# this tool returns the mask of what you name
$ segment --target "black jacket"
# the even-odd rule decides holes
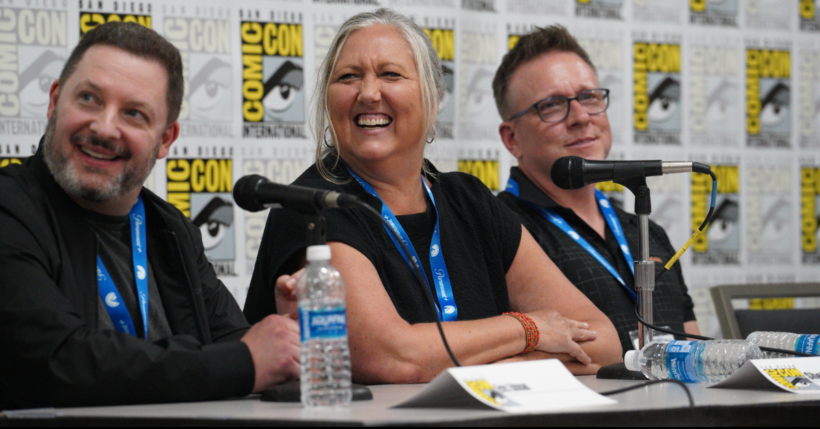
[[[0,169],[0,409],[128,404],[212,400],[249,394],[253,388],[255,372],[249,349],[239,340],[250,328],[231,294],[218,279],[205,255],[199,231],[177,209],[146,189],[141,192],[146,211],[149,255],[173,337],[153,343],[111,330],[97,329],[99,295],[96,274],[97,238],[91,230],[82,210],[55,182],[44,162],[41,149],[22,164]]]

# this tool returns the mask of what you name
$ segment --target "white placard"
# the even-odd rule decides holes
[[[491,408],[517,414],[537,413],[575,408],[616,404],[618,402],[600,395],[581,384],[557,359],[539,361],[452,368],[441,373],[421,391],[407,400],[393,406],[392,408]]]
[[[812,358],[794,358],[759,360],[753,360],[749,362],[728,379],[711,387],[718,388],[761,389],[778,389],[797,394],[820,394],[820,357]]]

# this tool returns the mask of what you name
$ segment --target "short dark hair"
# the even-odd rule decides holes
[[[88,49],[95,45],[105,45],[115,47],[137,56],[158,62],[165,69],[168,76],[168,81],[166,98],[168,110],[167,124],[171,123],[177,119],[180,112],[184,91],[183,68],[180,51],[164,38],[154,31],[136,23],[120,22],[110,22],[99,25],[84,35],[69,57],[60,75],[60,84],[63,85],[76,69],[78,64]]]
[[[565,27],[558,25],[554,25],[544,28],[537,28],[519,39],[516,45],[505,55],[493,81],[493,94],[500,115],[505,119],[509,107],[506,100],[510,79],[514,72],[522,65],[543,55],[553,52],[569,52],[577,55],[592,68],[593,72],[597,72],[587,53]]]

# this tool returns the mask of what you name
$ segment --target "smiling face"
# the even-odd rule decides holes
[[[166,99],[166,84],[160,84],[168,81],[166,72],[159,63],[138,57],[117,48],[104,45],[96,45],[87,50],[74,72],[61,86],[58,80],[52,84],[48,112],[49,121],[44,144],[45,160],[56,181],[72,198],[92,203],[106,203],[120,199],[129,199],[132,204],[157,159],[165,157],[179,130],[178,122],[167,124],[168,110]]]
[[[341,157],[356,170],[357,165],[378,163],[389,158],[422,160],[424,148],[425,130],[424,114],[419,75],[410,47],[398,30],[390,26],[376,25],[352,33],[341,50],[336,66],[330,77],[327,98],[328,111],[337,139],[337,143]]]
[[[588,115],[576,100],[570,103],[570,112],[565,120],[554,123],[544,123],[535,110],[515,120],[502,123],[499,130],[505,145],[518,160],[521,168],[531,177],[544,177],[548,180],[553,163],[561,157],[573,155],[592,160],[603,160],[608,156],[612,140],[610,127],[606,112],[594,115]],[[543,99],[554,96],[574,97],[583,91],[598,88],[598,80],[592,68],[576,54],[567,52],[550,52],[522,65],[510,77],[508,95],[509,117]]]

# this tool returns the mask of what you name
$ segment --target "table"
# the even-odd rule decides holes
[[[356,402],[348,410],[305,410],[301,405],[261,402],[256,395],[241,399],[211,402],[19,411],[0,414],[0,426],[81,425],[107,426],[168,424],[181,425],[267,426],[290,425],[373,426],[396,425],[421,426],[505,426],[520,425],[541,426],[662,425],[666,426],[689,425],[710,426],[725,425],[740,426],[744,425],[817,426],[820,421],[820,395],[800,395],[774,391],[712,389],[703,384],[689,385],[697,408],[689,408],[685,393],[678,385],[662,384],[643,388],[611,397],[619,401],[617,405],[576,409],[558,413],[531,415],[512,415],[489,409],[460,410],[448,409],[392,409],[388,408],[422,389],[424,385],[398,385],[372,386],[374,401]],[[599,393],[641,383],[636,381],[599,380],[591,376],[579,377],[583,384]]]

